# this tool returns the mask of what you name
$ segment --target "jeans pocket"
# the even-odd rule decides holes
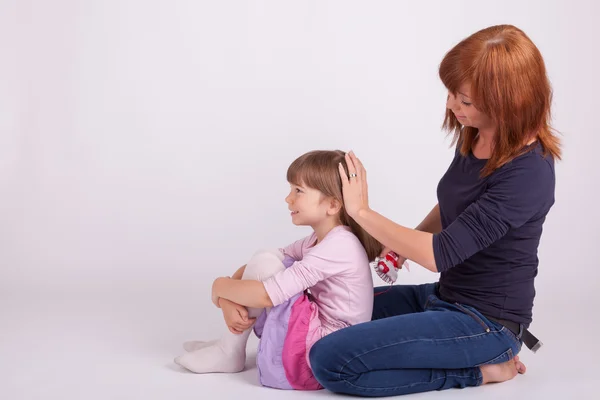
[[[457,302],[453,304],[460,310],[466,314],[472,317],[475,321],[479,323],[485,331],[489,333],[491,330],[489,326],[474,312],[466,307]]]
[[[510,329],[504,326],[502,326],[503,328],[509,336],[516,342],[521,342],[522,340],[523,325],[519,325],[519,337]]]
[[[520,340],[517,336],[516,334],[509,329],[503,326],[501,330],[499,331],[505,333],[508,338],[510,341],[510,343],[514,344],[515,349],[516,347],[517,355],[520,351],[522,346],[523,341],[522,337]]]
[[[508,348],[506,351],[488,361],[478,364],[475,365],[475,367],[479,367],[484,365],[497,364],[503,363],[508,361],[512,359],[514,355],[512,348]]]
[[[433,294],[430,294],[427,298],[425,303],[424,306],[424,310],[426,310],[436,305],[438,301],[439,300],[437,296]]]
[[[494,321],[488,321],[489,325],[492,330],[505,336],[506,339],[512,347],[516,350],[515,354],[519,353],[523,342],[523,338],[516,335],[512,330],[498,322]],[[524,328],[520,325],[520,334],[521,336]]]

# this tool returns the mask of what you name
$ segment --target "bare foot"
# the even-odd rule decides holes
[[[505,363],[485,365],[480,367],[483,379],[482,384],[497,382],[503,382],[512,379],[518,374],[524,374],[526,371],[526,366],[520,361],[518,355]]]

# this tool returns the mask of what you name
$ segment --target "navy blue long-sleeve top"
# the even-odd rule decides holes
[[[437,192],[443,231],[433,236],[434,257],[440,276],[440,295],[443,300],[473,306],[485,315],[529,325],[532,320],[532,311],[535,294],[534,280],[538,271],[538,248],[546,215],[554,203],[555,180],[554,163],[552,156],[544,156],[542,147],[537,141],[527,148],[527,152],[501,167],[485,178],[479,176],[487,160],[478,159],[471,153],[464,157],[457,150],[453,160],[438,185]]]

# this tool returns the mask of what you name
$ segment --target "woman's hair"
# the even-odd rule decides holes
[[[327,151],[329,150],[317,150],[306,153],[295,160],[289,167],[287,173],[287,181],[296,185],[304,185],[319,191],[328,197],[338,200],[341,204],[341,209],[339,213],[339,219],[341,224],[350,227],[352,232],[357,236],[367,253],[370,262],[373,260],[383,251],[383,246],[369,234],[349,216],[345,208],[343,198],[342,183],[338,166],[340,162],[348,175],[348,168],[345,159],[345,153],[339,150]]]
[[[489,116],[497,127],[492,155],[482,172],[483,177],[489,174],[525,151],[524,145],[528,140],[536,138],[541,144],[545,153],[559,159],[561,155],[559,139],[553,134],[550,124],[552,90],[546,74],[546,68],[540,51],[523,31],[511,25],[497,25],[478,31],[460,42],[447,53],[441,63],[439,70],[439,76],[448,90],[456,95],[461,85],[467,83],[471,85],[470,96],[476,109]],[[463,128],[453,113],[447,108],[443,127],[454,134],[453,144],[459,142],[461,154],[466,155],[471,149],[478,132],[478,128],[468,127]]]

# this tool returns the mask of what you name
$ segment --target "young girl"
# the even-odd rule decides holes
[[[339,170],[340,165],[348,172],[344,151],[313,151],[299,157],[288,168],[287,177],[291,190],[286,199],[293,224],[301,226],[310,226],[313,230],[312,234],[275,252],[258,252],[247,265],[242,267],[230,278],[219,278],[214,281],[212,289],[213,303],[222,309],[229,331],[217,341],[207,342],[186,342],[183,347],[189,352],[175,359],[176,364],[196,373],[237,372],[244,370],[246,355],[246,346],[253,322],[264,310],[281,304],[309,288],[311,302],[316,306],[319,326],[313,342],[339,329],[371,320],[373,304],[373,283],[369,263],[381,253],[383,246],[355,223],[348,215],[343,205],[342,186]],[[287,269],[283,264],[284,258],[295,260]]]

